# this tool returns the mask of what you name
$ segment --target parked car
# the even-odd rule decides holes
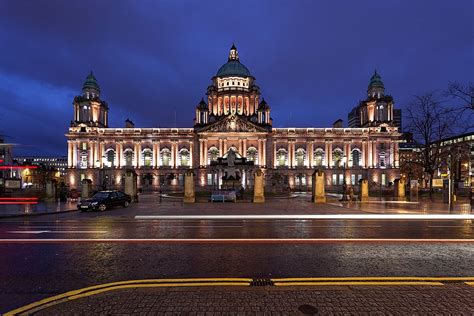
[[[102,211],[118,206],[127,207],[131,202],[131,196],[119,191],[102,191],[98,192],[90,198],[80,201],[77,206],[79,210],[84,211],[96,211],[94,210]]]

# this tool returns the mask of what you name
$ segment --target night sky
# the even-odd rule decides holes
[[[88,71],[93,70],[102,90],[101,97],[110,104],[110,127],[122,127],[126,118],[133,120],[137,127],[192,127],[195,106],[205,94],[211,78],[226,60],[233,41],[238,48],[240,59],[256,78],[263,96],[271,107],[275,127],[327,127],[340,117],[347,123],[347,114],[365,95],[369,80],[375,69],[381,74],[387,93],[394,97],[396,107],[403,109],[413,95],[436,89],[445,89],[449,81],[472,82],[474,78],[474,1],[255,1],[127,1],[105,0],[90,1],[0,0],[0,132],[8,136],[7,140],[18,144],[15,155],[66,155],[67,145],[64,135],[73,116],[72,98],[80,93]]]

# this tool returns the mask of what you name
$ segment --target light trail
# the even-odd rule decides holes
[[[398,220],[402,219],[411,220],[445,220],[456,219],[463,220],[474,219],[474,214],[312,214],[290,215],[283,215],[278,214],[274,215],[139,215],[135,216],[135,219],[140,220],[210,220],[221,219],[250,220],[273,219],[311,220],[312,219],[361,219],[365,220],[376,219],[394,219]]]
[[[352,243],[474,243],[474,239],[410,239],[402,238],[398,239],[394,238],[300,238],[237,238],[209,239],[205,238],[201,239],[163,238],[137,238],[133,239],[121,238],[62,238],[56,239],[24,238],[22,239],[0,239],[0,244],[29,243],[35,244],[66,243],[105,243],[142,244],[148,243],[163,244],[315,244]]]

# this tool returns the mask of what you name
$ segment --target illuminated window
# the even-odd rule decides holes
[[[341,149],[337,148],[333,151],[333,166],[337,167],[341,167],[342,165],[342,161],[343,153]]]
[[[352,165],[356,167],[360,166],[360,151],[358,149],[354,149],[352,152]]]
[[[300,149],[296,150],[295,155],[296,161],[296,165],[299,167],[303,167],[305,162],[306,151],[302,148],[298,148]]]
[[[161,166],[166,166],[166,167],[170,166],[171,155],[171,151],[167,148],[163,148],[165,149],[161,150]]]
[[[208,163],[209,165],[211,161],[217,161],[218,159],[219,154],[219,150],[215,147],[214,146],[210,148],[208,152]]]
[[[129,148],[125,150],[124,153],[125,166],[130,167],[134,166],[133,165],[133,161],[134,155],[133,151]]]
[[[249,147],[247,151],[247,160],[250,161],[256,162],[258,158],[258,152],[256,148],[254,147]]]
[[[183,148],[183,149],[180,150],[179,153],[180,166],[182,166],[186,167],[190,165],[190,154],[188,149]]]
[[[153,166],[152,165],[152,150],[148,148],[143,150],[143,165],[147,167]]]
[[[281,167],[286,165],[287,159],[287,151],[283,148],[282,148],[277,151],[277,165]]]
[[[324,150],[320,148],[319,148],[315,150],[314,155],[314,165],[317,166],[323,166],[324,162]]]

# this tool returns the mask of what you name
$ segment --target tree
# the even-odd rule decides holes
[[[420,96],[414,96],[406,110],[408,122],[407,127],[407,131],[413,134],[413,143],[416,154],[410,163],[420,165],[423,169],[424,173],[428,178],[431,198],[432,192],[432,180],[436,171],[440,168],[443,161],[444,155],[443,151],[441,150],[442,140],[454,135],[457,124],[453,124],[456,114],[454,110],[443,106],[443,101],[437,92],[430,92]]]
[[[468,123],[468,129],[474,129],[474,83],[464,84],[457,82],[450,82],[446,91],[445,92],[446,97],[448,97],[452,103],[452,107],[458,111],[458,115],[465,118]]]

